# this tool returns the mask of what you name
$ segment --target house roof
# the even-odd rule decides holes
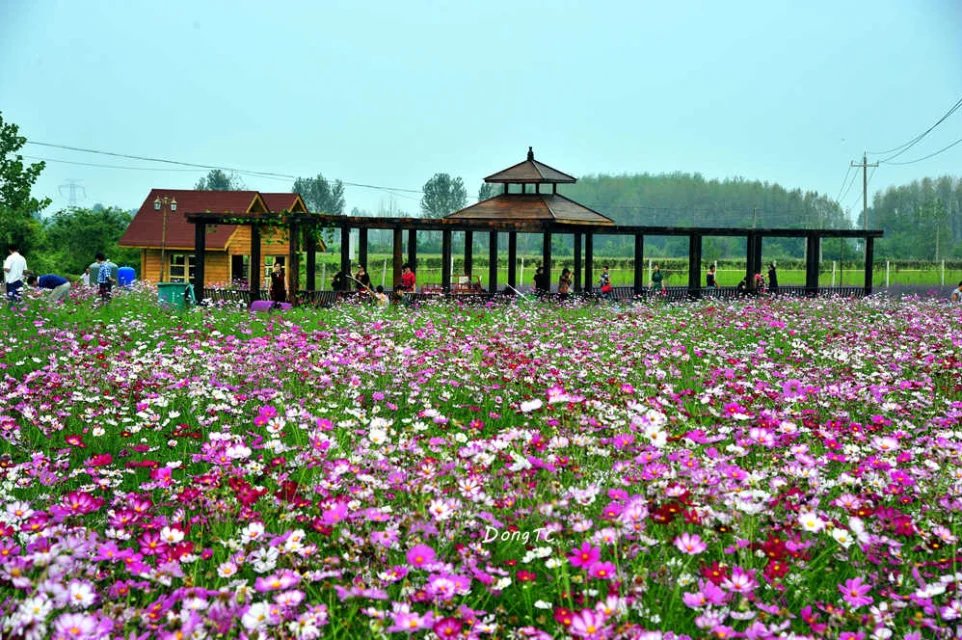
[[[503,221],[526,221],[543,220],[563,224],[573,224],[614,225],[614,221],[600,213],[582,205],[559,194],[502,194],[477,203],[446,216],[450,219],[463,219]]]
[[[573,183],[577,181],[574,177],[557,170],[534,159],[533,151],[530,146],[526,160],[489,176],[484,179],[486,183],[518,183],[522,184],[539,183]]]
[[[255,191],[211,191],[164,189],[152,189],[129,225],[119,242],[119,246],[147,248],[194,249],[194,224],[185,219],[187,213],[208,213],[231,215],[288,211],[307,213],[306,207],[300,195],[295,193],[262,193]],[[217,224],[209,227],[206,242],[208,250],[224,250],[237,225]],[[154,201],[159,197],[176,199],[177,211],[167,211],[166,236],[164,230],[164,209],[155,210]]]

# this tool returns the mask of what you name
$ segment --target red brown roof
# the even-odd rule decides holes
[[[307,213],[307,208],[303,200],[299,194],[295,193],[266,193],[260,192],[270,212],[290,212]]]
[[[205,213],[241,214],[270,211],[262,194],[256,191],[212,191],[161,189],[152,189],[119,241],[121,247],[159,248],[163,245],[168,249],[194,249],[194,225],[185,219],[186,213]],[[206,243],[208,250],[225,250],[229,239],[237,226],[224,224],[209,226]],[[164,242],[164,207],[159,211],[154,210],[154,200],[166,197],[177,199],[177,211],[167,211],[166,238]],[[301,198],[296,194],[266,194],[272,198],[282,196],[284,202],[292,203]],[[282,199],[276,198],[279,205]]]
[[[501,194],[450,214],[445,218],[458,219],[497,220],[542,220],[565,224],[615,225],[614,221],[600,213],[558,194]]]
[[[522,184],[539,183],[573,183],[577,181],[574,177],[557,170],[534,159],[533,151],[530,146],[526,160],[513,166],[491,175],[483,179],[488,183],[518,183]]]

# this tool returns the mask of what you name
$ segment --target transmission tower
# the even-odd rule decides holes
[[[86,192],[84,187],[80,185],[78,180],[72,179],[67,179],[65,184],[59,185],[59,192],[63,197],[65,190],[67,194],[69,206],[75,207],[78,199],[78,192],[82,193],[81,198],[86,198]]]

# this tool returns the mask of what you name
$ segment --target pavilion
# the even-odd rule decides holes
[[[502,193],[441,218],[381,218],[286,212],[282,214],[256,213],[228,217],[210,212],[187,212],[187,220],[195,225],[195,252],[204,253],[209,225],[231,224],[251,226],[251,243],[257,242],[261,226],[286,226],[292,239],[303,235],[306,266],[306,290],[298,297],[300,282],[293,276],[289,285],[292,300],[308,300],[317,295],[316,270],[317,228],[339,228],[341,241],[340,268],[345,273],[351,272],[350,235],[355,228],[358,232],[358,262],[367,264],[369,229],[392,230],[393,283],[398,285],[404,258],[404,237],[407,233],[407,262],[417,269],[417,235],[419,231],[440,231],[442,235],[441,293],[452,293],[452,232],[464,232],[464,273],[473,275],[473,234],[488,234],[489,259],[487,285],[489,294],[499,293],[498,270],[499,234],[506,233],[508,259],[507,286],[517,288],[517,233],[535,233],[543,236],[542,264],[551,283],[553,235],[573,235],[574,259],[573,278],[575,292],[591,292],[593,280],[594,241],[595,235],[630,235],[634,237],[634,276],[630,294],[644,294],[644,241],[646,236],[683,236],[689,239],[689,274],[686,296],[701,296],[702,244],[705,237],[744,237],[746,241],[746,274],[748,280],[762,269],[762,245],[765,238],[782,237],[806,239],[806,281],[802,292],[813,296],[829,289],[818,285],[821,240],[825,238],[859,238],[865,243],[864,287],[844,291],[868,295],[873,291],[872,270],[875,238],[883,237],[882,230],[774,228],[749,228],[619,225],[604,215],[557,193],[557,184],[574,183],[577,179],[535,159],[530,147],[525,161],[486,177],[485,182],[504,185]],[[257,264],[252,260],[250,300],[259,299]],[[201,290],[205,283],[203,265],[195,269],[195,289]],[[298,242],[290,242],[290,264],[297,264]]]

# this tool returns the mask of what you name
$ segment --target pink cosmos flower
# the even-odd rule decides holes
[[[585,609],[574,616],[568,630],[571,635],[589,640],[601,640],[610,636],[610,630],[605,624],[606,620],[604,615],[598,611],[590,609]]]
[[[782,385],[782,395],[783,399],[788,400],[803,398],[805,397],[805,392],[803,383],[796,379],[788,379]]]
[[[439,620],[434,624],[433,629],[438,638],[444,639],[457,637],[460,633],[463,627],[463,623],[458,619],[450,617],[446,617]]]
[[[605,561],[593,562],[588,569],[588,573],[591,578],[606,580],[611,580],[615,577],[617,569],[613,563]]]
[[[696,555],[704,552],[707,548],[707,544],[696,534],[690,534],[686,532],[675,538],[674,545],[683,553],[690,555]]]
[[[420,544],[411,548],[406,555],[407,562],[411,565],[419,568],[433,563],[436,559],[436,552],[430,547],[426,545]]]
[[[579,568],[585,568],[589,567],[596,562],[600,560],[600,549],[591,545],[589,542],[585,541],[580,548],[576,548],[571,551],[568,558],[572,566]]]
[[[844,584],[838,586],[839,591],[842,593],[844,601],[853,608],[857,608],[870,604],[874,601],[872,597],[867,595],[871,590],[871,586],[863,582],[861,578],[848,579]]]
[[[741,593],[743,594],[752,592],[758,585],[754,577],[754,570],[747,571],[739,566],[735,566],[732,570],[731,576],[723,581],[721,586],[726,589],[734,593]]]

